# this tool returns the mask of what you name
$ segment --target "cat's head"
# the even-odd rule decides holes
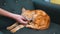
[[[28,10],[24,8],[22,8],[22,14],[20,15],[24,16],[27,20],[32,20],[33,19],[32,15],[33,17],[34,12],[30,10]]]

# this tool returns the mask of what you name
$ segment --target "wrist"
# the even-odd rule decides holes
[[[11,13],[10,15],[9,13],[9,17],[15,19],[15,14]]]
[[[16,20],[18,17],[17,16],[19,15],[15,14],[11,13],[13,14],[10,14],[10,17]]]

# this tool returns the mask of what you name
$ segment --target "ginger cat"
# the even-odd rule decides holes
[[[27,10],[23,8],[22,10],[22,14],[20,15],[24,16],[27,20],[32,21],[27,25],[26,26],[26,27],[34,29],[38,29],[43,30],[48,28],[50,24],[50,18],[47,13],[42,10]]]
[[[47,13],[42,10],[26,10],[24,7],[22,10],[22,14],[21,15],[26,18],[29,22],[27,25],[24,25],[20,24],[20,25],[17,23],[16,23],[9,27],[6,28],[9,30],[11,30],[11,32],[15,32],[20,29],[24,27],[35,29],[39,30],[43,30],[49,28],[50,22],[50,18]]]

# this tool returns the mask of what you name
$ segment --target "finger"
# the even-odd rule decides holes
[[[26,21],[28,20],[24,17],[20,17],[24,20]]]
[[[25,21],[22,21],[24,20],[20,19],[20,23],[27,24],[29,22]]]

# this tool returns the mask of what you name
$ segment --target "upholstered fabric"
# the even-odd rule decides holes
[[[1,32],[0,30],[0,34],[4,34]]]
[[[51,22],[49,29],[45,30],[35,30],[27,28],[23,28],[19,30],[15,33],[14,34],[56,34],[60,34],[60,25],[56,24]],[[5,29],[4,29],[1,31],[5,34],[12,34],[14,33],[12,33],[9,31]]]

